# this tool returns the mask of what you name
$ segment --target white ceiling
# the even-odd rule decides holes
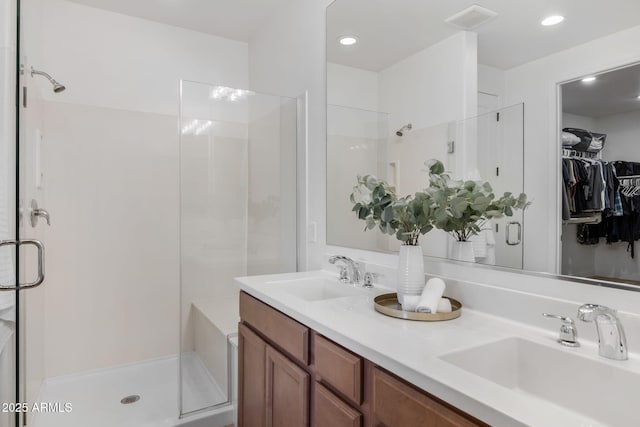
[[[640,25],[640,0],[394,0],[336,0],[327,10],[327,57],[330,62],[376,71],[380,71],[401,60],[452,35],[458,30],[445,23],[446,18],[474,4],[478,4],[498,13],[498,17],[477,29],[479,43],[478,62],[502,69],[507,69],[629,27]],[[565,21],[554,27],[543,27],[539,24],[544,17],[560,13],[566,17]],[[358,36],[360,43],[349,47],[339,45],[337,38],[346,34]]]
[[[636,97],[640,96],[640,64],[598,75],[596,81],[587,84],[579,80],[562,85],[562,96],[563,112],[596,118],[616,114],[640,110],[640,100]]]
[[[184,28],[211,34],[230,39],[247,42],[256,31],[281,7],[292,0],[70,0],[81,4]]]

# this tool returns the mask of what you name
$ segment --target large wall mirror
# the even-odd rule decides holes
[[[524,213],[490,224],[495,257],[476,257],[476,262],[527,270],[614,282],[631,280],[640,270],[637,256],[627,253],[630,239],[608,243],[606,234],[597,245],[578,242],[586,231],[592,239],[598,225],[588,220],[563,217],[565,182],[563,171],[568,157],[585,156],[563,150],[562,128],[586,130],[592,138],[606,139],[601,153],[589,161],[637,161],[631,148],[632,130],[611,127],[621,122],[602,118],[619,114],[632,115],[636,105],[640,108],[640,78],[635,68],[629,66],[640,61],[640,2],[587,0],[583,1],[515,2],[508,0],[455,0],[444,2],[433,0],[336,0],[327,8],[327,242],[331,245],[383,251],[397,251],[397,242],[377,232],[363,232],[363,224],[352,214],[348,196],[358,174],[374,174],[395,186],[399,193],[408,194],[427,185],[424,160],[439,158],[456,178],[490,181],[497,192],[525,192],[533,203]],[[577,106],[594,103],[598,96],[626,87],[625,112],[581,111]],[[448,235],[432,231],[421,241],[426,256],[448,257]],[[599,263],[608,268],[594,269],[585,268]],[[582,79],[597,76],[590,85]],[[625,134],[628,142],[618,142]],[[632,176],[623,183],[634,183]]]

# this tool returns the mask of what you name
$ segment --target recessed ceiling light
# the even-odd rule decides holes
[[[640,95],[639,96],[638,94],[637,99],[640,100]]]
[[[596,77],[595,76],[591,76],[589,77],[583,78],[581,81],[584,83],[590,83],[595,81],[596,79]]]
[[[554,15],[546,18],[541,22],[541,25],[546,26],[550,26],[558,24],[564,20],[564,17],[559,15]]]
[[[357,43],[357,39],[355,37],[351,36],[344,36],[339,39],[340,44],[347,46],[349,46],[353,45]]]

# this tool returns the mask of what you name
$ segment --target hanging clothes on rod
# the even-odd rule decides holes
[[[617,161],[609,163],[612,170],[604,169],[613,174],[607,180],[613,184],[613,191],[606,194],[613,194],[613,199],[609,199],[609,207],[603,211],[603,222],[597,225],[578,225],[578,241],[583,244],[597,244],[600,238],[605,238],[608,244],[619,242],[627,242],[627,250],[633,259],[635,255],[635,241],[640,239],[640,172],[640,163],[636,162]],[[607,179],[605,174],[605,183]]]

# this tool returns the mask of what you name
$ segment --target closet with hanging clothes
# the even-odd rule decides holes
[[[561,243],[560,273],[640,286],[640,255],[636,253],[640,238],[640,151],[637,146],[640,141],[640,101],[629,102],[635,97],[623,92],[634,85],[640,76],[640,66],[630,68],[621,74],[603,75],[588,84],[578,80],[562,85],[562,115],[560,119],[560,137],[559,147],[561,158],[559,181],[561,196],[558,214],[561,218]]]

